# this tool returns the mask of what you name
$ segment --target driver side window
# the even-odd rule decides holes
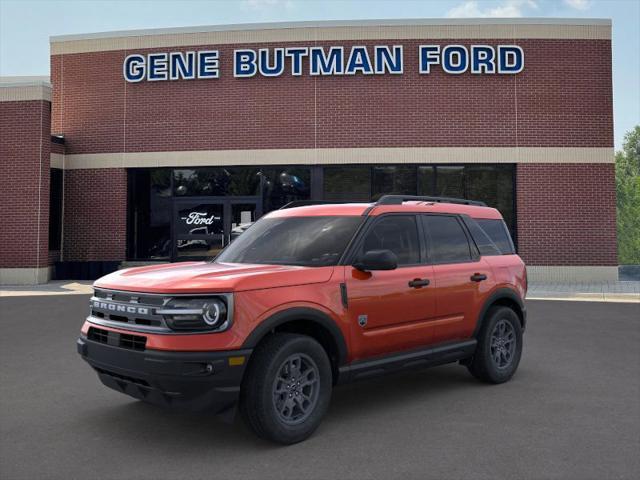
[[[364,239],[361,254],[371,250],[379,250],[384,249],[392,251],[398,257],[398,265],[410,265],[420,263],[420,246],[415,216],[411,215],[391,215],[380,218],[371,229],[367,233]]]

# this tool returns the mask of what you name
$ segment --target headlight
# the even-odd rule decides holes
[[[170,329],[183,331],[187,330],[194,331],[222,331],[229,327],[230,321],[228,312],[227,299],[220,297],[190,299],[172,298],[160,309],[156,313],[163,315],[165,321]]]
[[[226,317],[226,306],[221,301],[216,300],[203,304],[203,318],[206,324],[213,327],[220,324]]]

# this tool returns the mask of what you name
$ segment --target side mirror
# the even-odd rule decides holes
[[[398,260],[396,255],[392,251],[384,249],[379,250],[371,250],[364,253],[360,259],[353,264],[353,267],[361,271],[388,270],[393,270],[397,268]]]

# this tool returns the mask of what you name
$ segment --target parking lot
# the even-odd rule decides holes
[[[204,414],[180,413],[150,406],[106,389],[75,351],[75,340],[87,308],[87,295],[0,298],[0,479],[77,478],[167,479],[172,478],[268,478],[317,479],[463,478],[510,479],[569,478],[580,479],[639,478],[640,469],[640,304],[546,301],[530,301],[524,355],[517,375],[510,383],[494,387],[478,383],[461,366],[453,365],[381,378],[337,388],[324,423],[309,441],[289,447],[274,446],[255,438],[238,420],[232,426]]]

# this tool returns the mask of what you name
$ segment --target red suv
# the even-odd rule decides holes
[[[525,320],[526,272],[499,212],[479,202],[435,197],[412,197],[389,195],[372,204],[327,204],[287,208],[269,213],[251,226],[212,261],[147,266],[118,271],[96,281],[89,314],[77,343],[78,350],[106,386],[150,403],[232,413],[237,403],[248,425],[260,436],[286,445],[306,439],[317,427],[328,408],[333,385],[403,369],[460,362],[479,380],[497,384],[511,379],[519,364]]]

